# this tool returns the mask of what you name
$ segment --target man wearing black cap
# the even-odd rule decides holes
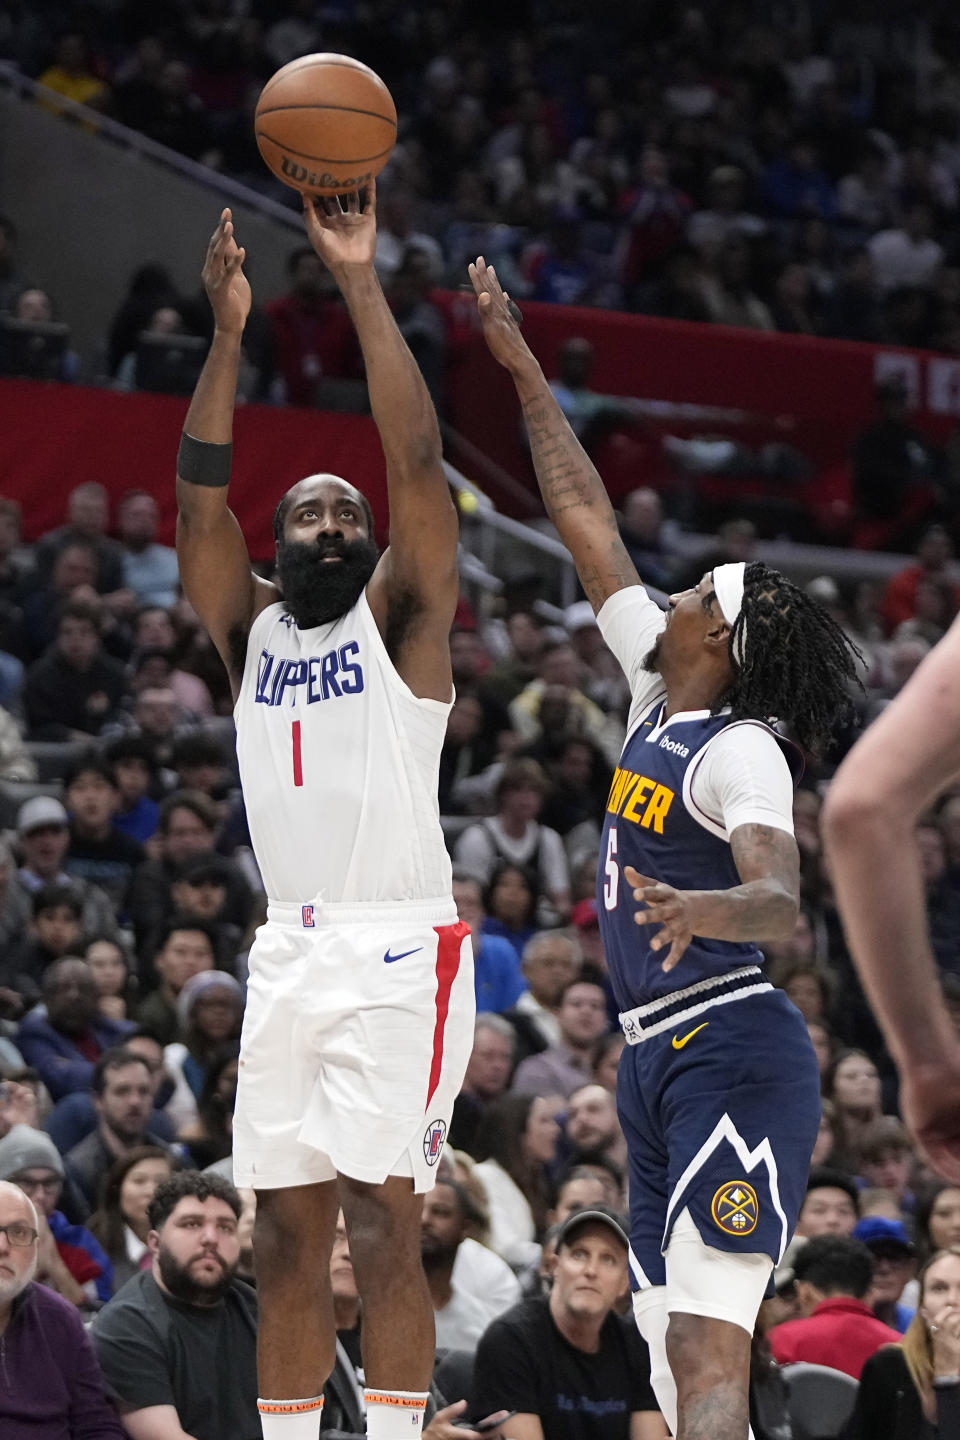
[[[513,1440],[662,1440],[668,1433],[650,1386],[648,1349],[633,1325],[614,1311],[628,1293],[628,1241],[624,1223],[614,1210],[599,1206],[571,1214],[558,1232],[551,1294],[523,1301],[491,1324],[480,1341],[476,1357],[471,1415],[481,1416],[505,1407],[516,1412],[506,1429]]]

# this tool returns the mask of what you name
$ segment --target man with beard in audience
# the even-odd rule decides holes
[[[131,1437],[190,1436],[192,1440],[256,1440],[260,1433],[256,1399],[256,1295],[250,1286],[236,1278],[240,1255],[239,1223],[243,1205],[235,1188],[220,1176],[187,1171],[173,1175],[159,1185],[149,1206],[151,1268],[135,1275],[94,1321],[93,1336],[108,1387],[117,1401]]]

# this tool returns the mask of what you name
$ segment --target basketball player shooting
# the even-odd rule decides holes
[[[773,716],[790,724],[800,744],[815,751],[847,708],[854,656],[840,628],[810,597],[761,563],[723,565],[703,575],[697,586],[671,597],[667,617],[649,598],[624,547],[602,481],[570,429],[515,321],[493,270],[480,259],[470,269],[486,344],[517,387],[545,507],[571,553],[602,632],[630,681],[632,698],[627,737],[608,800],[600,855],[598,909],[605,952],[627,1041],[619,1071],[618,1106],[630,1160],[631,1269],[636,1321],[650,1348],[653,1389],[677,1440],[743,1440],[749,1433],[748,1391],[751,1338],[760,1302],[795,1227],[821,1111],[817,1065],[803,1020],[784,994],[765,980],[760,942],[790,935],[799,909],[799,861],[792,823],[791,753],[798,753],[770,726]]]
[[[437,771],[453,691],[448,637],[458,595],[457,520],[442,467],[438,422],[419,371],[394,323],[374,271],[375,195],[372,184],[363,199],[305,201],[306,232],[346,301],[363,350],[372,411],[386,458],[391,544],[378,557],[369,503],[351,482],[323,472],[298,481],[281,498],[274,521],[279,589],[252,574],[243,533],[227,502],[236,382],[251,295],[229,209],[224,211],[209,244],[201,277],[215,316],[215,338],[188,411],[179,455],[177,547],[183,586],[228,668],[236,704],[238,760],[253,846],[269,898],[268,918],[251,950],[234,1134],[235,1181],[258,1192],[255,1245],[260,1315],[258,1361],[263,1440],[317,1440],[324,1382],[334,1366],[335,1333],[328,1267],[339,1208],[343,1208],[362,1309],[368,1435],[374,1440],[419,1434],[434,1360],[434,1316],[420,1261],[421,1192],[431,1187],[472,1042],[474,1002],[468,927],[459,923],[451,894],[451,871],[438,818]]]

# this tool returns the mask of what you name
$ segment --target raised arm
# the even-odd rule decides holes
[[[889,707],[867,730],[840,767],[828,791],[823,820],[825,846],[849,948],[871,1004],[900,1072],[903,1114],[940,1173],[960,1183],[960,1041],[944,1003],[930,941],[920,861],[912,833],[919,816],[960,774],[960,623],[958,619]]]
[[[537,361],[524,340],[493,269],[481,257],[468,268],[475,291],[485,340],[494,358],[510,372],[522,406],[538,482],[547,512],[573,559],[584,591],[596,613],[610,595],[641,580],[619,535],[615,513],[600,476],[568,424]]]
[[[256,612],[277,597],[275,588],[253,575],[242,531],[227,503],[234,407],[243,333],[251,301],[251,290],[242,269],[245,252],[236,242],[230,209],[225,209],[209,244],[201,277],[215,317],[215,334],[186,417],[177,468],[177,553],[183,589],[211,637],[229,672],[235,696],[242,674],[247,634]]]
[[[434,677],[437,642],[444,655],[458,597],[458,520],[442,464],[442,446],[434,407],[422,375],[395,322],[373,266],[376,241],[376,190],[372,182],[362,198],[355,194],[347,197],[345,210],[338,199],[304,197],[307,232],[312,245],[334,277],[348,307],[362,349],[372,414],[378,429],[386,461],[391,544],[367,592],[375,617],[388,640],[395,630],[387,621],[387,609],[401,600],[404,610],[417,612],[417,622],[409,628],[394,659],[405,679],[421,694],[435,688],[424,672]],[[438,698],[450,698],[449,663],[440,680]]]

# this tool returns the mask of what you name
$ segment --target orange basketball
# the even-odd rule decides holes
[[[259,150],[269,168],[280,180],[301,192],[332,195],[361,189],[384,167],[396,143],[397,118],[395,106],[387,87],[371,68],[350,57],[329,52],[299,57],[276,72],[262,90],[255,112],[255,132]]]

